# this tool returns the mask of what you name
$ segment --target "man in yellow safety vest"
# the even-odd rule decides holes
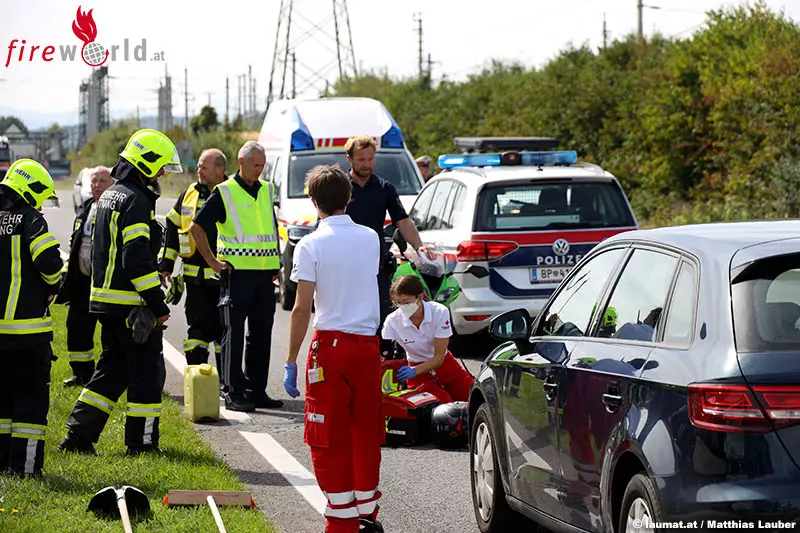
[[[275,310],[275,283],[280,267],[272,185],[260,179],[266,163],[265,151],[261,145],[253,141],[247,141],[237,154],[240,170],[231,178],[217,186],[195,218],[190,230],[199,252],[214,271],[221,274],[222,287],[220,298],[220,305],[223,328],[221,363],[221,374],[225,388],[224,398],[227,410],[251,411],[257,408],[279,408],[284,402],[270,398],[266,392],[269,371],[272,329]],[[215,227],[217,231],[217,256],[211,251],[207,236]],[[246,347],[244,325],[246,319],[248,323]],[[242,371],[242,356],[247,370]]]
[[[226,157],[220,150],[212,148],[203,151],[199,157],[197,170],[198,180],[190,185],[178,198],[174,206],[166,217],[166,237],[160,260],[159,270],[166,281],[171,281],[175,288],[185,284],[186,295],[185,314],[188,327],[187,337],[182,344],[188,365],[208,363],[209,345],[213,341],[217,362],[217,367],[221,367],[220,358],[222,331],[218,306],[220,291],[219,275],[207,265],[201,254],[197,252],[194,239],[188,230],[195,216],[205,203],[216,186],[226,179],[225,171],[227,163]],[[173,269],[178,255],[182,260],[182,275],[172,278]],[[210,236],[212,252],[216,253],[216,228],[212,228]],[[176,291],[177,297],[168,303],[177,304],[181,293]]]

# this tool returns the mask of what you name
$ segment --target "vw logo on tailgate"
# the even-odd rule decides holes
[[[569,252],[570,246],[567,240],[560,238],[555,241],[552,248],[554,253],[558,256],[564,256]]]

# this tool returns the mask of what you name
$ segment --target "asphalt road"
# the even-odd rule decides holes
[[[251,414],[223,413],[227,418],[211,424],[196,424],[196,429],[247,485],[260,509],[280,531],[288,533],[319,533],[324,530],[324,499],[316,486],[309,452],[303,441],[303,395],[296,399],[288,398],[282,387],[283,363],[287,349],[289,313],[279,308],[275,314],[268,394],[285,402],[281,410],[259,410]],[[429,445],[415,448],[383,448],[380,489],[383,493],[379,518],[389,533],[477,533],[471,498],[468,450],[444,451]],[[182,306],[173,307],[165,337],[174,350],[165,345],[165,355],[170,362],[166,388],[176,400],[183,401],[183,377],[173,366],[182,359],[182,343],[186,336],[186,324]],[[59,191],[62,208],[44,211],[51,230],[66,251],[74,216],[70,191]],[[477,353],[465,362],[473,375],[477,372],[484,353]],[[159,200],[156,211],[161,222],[174,200]],[[304,357],[300,356],[298,375],[303,376]],[[161,441],[161,446],[168,449],[171,443]],[[229,524],[229,530],[236,531],[236,524]],[[308,339],[301,354],[307,350]]]

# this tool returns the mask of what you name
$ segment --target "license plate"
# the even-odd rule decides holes
[[[531,273],[531,283],[556,283],[562,281],[569,273],[572,267],[535,267],[530,269]]]

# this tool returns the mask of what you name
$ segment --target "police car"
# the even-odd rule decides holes
[[[557,286],[591,249],[605,239],[622,232],[637,229],[637,222],[629,202],[616,178],[597,165],[578,162],[575,151],[554,151],[558,142],[551,138],[455,138],[456,147],[467,153],[440,156],[438,162],[443,171],[428,182],[418,196],[409,214],[419,231],[423,242],[437,244],[445,253],[448,268],[460,283],[462,292],[451,306],[452,324],[457,334],[468,335],[486,330],[491,318],[505,311],[524,307],[535,317]]]

